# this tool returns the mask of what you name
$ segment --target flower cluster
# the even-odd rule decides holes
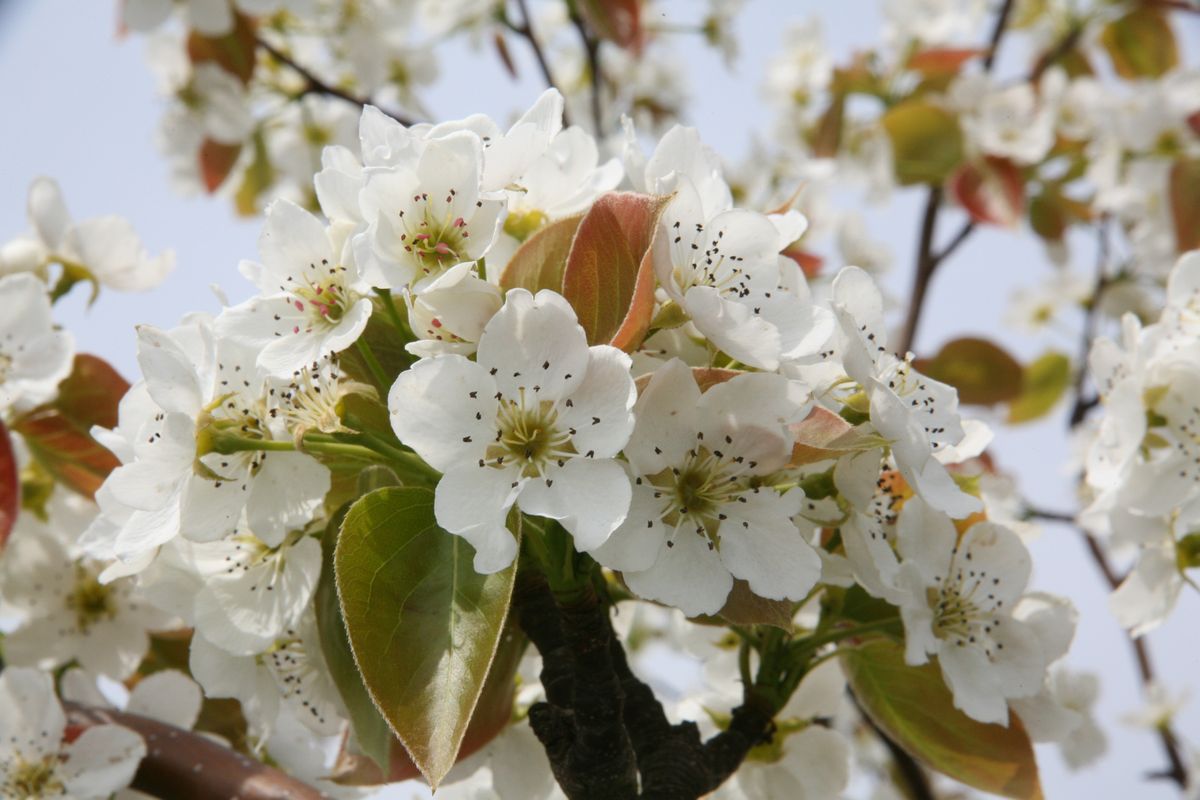
[[[1174,607],[1189,570],[1200,565],[1196,531],[1200,530],[1200,416],[1197,406],[1200,370],[1200,251],[1183,255],[1170,273],[1165,307],[1158,322],[1144,326],[1130,313],[1123,318],[1120,339],[1098,338],[1091,349],[1090,365],[1105,413],[1090,432],[1086,461],[1086,479],[1093,501],[1080,513],[1081,522],[1116,548],[1136,551],[1137,563],[1112,596],[1112,607],[1119,621],[1138,635],[1150,630],[1164,621]]]

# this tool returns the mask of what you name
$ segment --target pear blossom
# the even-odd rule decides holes
[[[1017,535],[994,523],[980,522],[970,526],[960,541],[951,520],[918,497],[911,497],[899,514],[898,544],[902,559],[898,582],[908,594],[899,605],[905,630],[907,664],[924,664],[930,655],[936,655],[944,678],[953,694],[955,706],[981,722],[1008,724],[1008,699],[1032,696],[1039,691],[1046,666],[1043,648],[1031,625],[1012,614],[1028,582],[1031,565],[1028,553]]]
[[[0,415],[5,415],[12,410],[22,411],[53,398],[59,382],[70,373],[74,351],[73,339],[69,333],[56,330],[51,315],[51,306],[46,286],[35,276],[27,272],[0,277],[0,293],[7,310],[0,319]]]
[[[841,333],[841,349],[847,374],[860,384],[869,401],[871,424],[888,443],[897,466],[907,482],[930,504],[956,518],[962,518],[981,508],[981,501],[960,489],[935,454],[938,448],[957,444],[965,436],[957,408],[957,393],[954,388],[920,374],[912,367],[911,355],[902,360],[887,351],[887,341],[882,318],[882,299],[874,283],[863,270],[847,266],[834,280],[832,305]]]
[[[804,495],[796,489],[781,493],[758,481],[785,467],[792,449],[786,425],[807,414],[808,404],[802,389],[778,375],[745,374],[701,392],[688,367],[674,359],[655,373],[637,401],[635,429],[625,452],[635,484],[628,517],[593,554],[600,563],[622,572],[625,581],[636,594],[675,605],[689,615],[715,614],[723,605],[736,577],[747,581],[756,595],[776,599],[803,599],[820,575],[821,560],[791,518],[799,512]]]
[[[479,137],[471,131],[459,131],[428,141],[414,163],[368,170],[360,197],[361,209],[370,227],[356,238],[355,253],[362,266],[384,277],[390,286],[422,288],[453,265],[483,257],[495,238],[503,219],[505,205],[502,196],[480,190],[483,174],[483,144]]]
[[[802,235],[807,224],[797,212],[773,218],[744,209],[734,209],[715,154],[701,143],[695,130],[677,127],[669,131],[645,166],[645,186],[657,194],[674,194],[662,216],[653,254],[654,268],[665,294],[687,312],[697,329],[728,355],[750,366],[774,371],[783,360],[813,357],[832,334],[833,324],[828,312],[812,304],[804,278],[795,263],[778,254]]]
[[[420,357],[430,357],[444,353],[468,356],[473,354],[486,325],[502,306],[504,298],[499,289],[491,283],[478,277],[470,263],[462,263],[451,268],[428,285],[421,294],[408,296],[409,324],[419,339],[405,345],[407,351]]]
[[[123,711],[163,722],[184,730],[191,730],[198,720],[203,700],[200,686],[180,670],[164,669],[141,678],[131,690],[121,706]],[[65,671],[60,680],[62,699],[99,708],[112,707],[112,702],[98,689],[97,677],[75,666]]]
[[[56,667],[74,661],[91,671],[120,681],[131,676],[149,648],[149,631],[168,628],[172,619],[145,600],[130,577],[104,584],[99,580],[103,564],[85,557],[73,558],[63,543],[38,529],[22,525],[15,533],[0,564],[0,592],[9,610],[21,615],[19,624],[4,638],[4,656],[8,662],[19,665]]]
[[[21,667],[10,667],[0,674],[0,741],[0,795],[17,800],[38,800],[53,798],[68,800],[101,800],[128,786],[147,748],[140,736],[125,727],[109,724],[92,726],[68,742],[66,719],[49,674]]]
[[[173,268],[174,256],[170,250],[152,258],[126,219],[110,215],[75,221],[70,217],[60,187],[52,180],[41,176],[30,185],[27,214],[33,233],[5,244],[0,250],[0,274],[19,271],[40,272],[50,263],[59,263],[73,276],[86,276],[105,286],[121,291],[143,291],[158,285]]]
[[[298,621],[312,598],[321,569],[321,547],[316,539],[296,532],[289,534],[281,544],[272,548],[247,530],[238,530],[228,537],[214,542],[196,543],[191,548],[195,569],[203,583],[194,600],[194,623],[197,630],[209,641],[234,655],[252,655],[263,651]]]
[[[520,288],[509,291],[504,305],[485,327],[478,344],[477,362],[452,353],[423,359],[398,377],[387,398],[395,434],[443,475],[436,488],[435,513],[440,526],[467,539],[476,548],[475,567],[480,572],[493,572],[508,566],[516,556],[516,543],[504,520],[515,502],[525,513],[560,520],[582,551],[599,546],[625,518],[631,494],[629,480],[615,458],[630,437],[636,395],[628,356],[607,344],[589,347],[573,310],[560,295],[544,289],[535,296]]]
[[[962,125],[967,141],[981,153],[1010,159],[1018,164],[1034,164],[1043,160],[1055,142],[1058,98],[1064,89],[1065,78],[1061,72],[1053,71],[1045,76],[1040,87],[1024,82],[1002,88],[993,87],[989,77],[982,75],[969,75],[958,78],[950,90],[951,100],[963,110]]]
[[[350,346],[365,328],[372,310],[368,284],[361,278],[350,251],[350,226],[336,224],[327,230],[315,217],[289,201],[279,200],[270,207],[259,246],[263,261],[261,265],[243,264],[243,272],[258,284],[261,294],[240,305],[225,309],[215,323],[216,334],[258,351],[256,363],[271,375],[282,377]]]

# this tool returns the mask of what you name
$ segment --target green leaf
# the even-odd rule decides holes
[[[882,116],[882,123],[891,141],[893,153],[893,164],[897,180],[904,185],[920,183],[939,183],[947,178],[964,159],[963,137],[957,118],[953,113],[924,100],[907,100],[893,107]]]
[[[18,470],[10,436],[2,420],[0,420],[0,551],[2,551],[15,523],[21,502],[21,486],[18,476]]]
[[[1169,194],[1176,241],[1176,250],[1180,252],[1200,248],[1200,159],[1179,158],[1172,166],[1169,179]]]
[[[1011,713],[1008,727],[974,721],[956,708],[935,662],[912,668],[904,663],[903,646],[886,639],[873,639],[843,651],[840,659],[850,687],[867,715],[898,745],[927,766],[979,790],[1014,798],[1039,800],[1042,796],[1033,747],[1019,719]]]
[[[314,605],[322,651],[334,682],[345,705],[357,740],[364,753],[378,765],[381,775],[388,775],[393,732],[375,705],[357,668],[339,603],[335,578],[334,555],[340,529],[350,506],[345,506],[340,512],[332,517],[322,537],[323,564],[319,582],[314,595]]]
[[[426,779],[435,788],[455,762],[501,640],[513,588],[515,565],[492,575],[478,575],[472,566],[474,550],[465,540],[438,528],[433,514],[433,492],[415,488],[383,488],[361,498],[348,510],[335,552],[336,579],[342,612],[355,660],[368,693]]]
[[[416,358],[405,350],[405,345],[410,341],[406,335],[398,330],[389,322],[381,301],[376,299],[373,311],[361,338],[380,364],[384,372],[392,381],[415,362]],[[355,380],[376,388],[379,399],[386,399],[391,387],[390,381],[385,385],[380,382],[357,348],[351,348],[340,352],[339,365],[344,373]]]
[[[562,278],[562,293],[574,308],[590,344],[609,344],[631,350],[639,345],[650,325],[654,303],[654,277],[650,249],[660,216],[670,198],[624,192],[602,195],[583,218],[575,235]]]
[[[583,216],[579,215],[552,222],[534,232],[519,246],[500,277],[500,288],[506,292],[513,288],[525,288],[533,294],[545,288],[561,293],[564,272],[572,243]]]
[[[262,127],[255,131],[252,141],[253,147],[253,159],[243,174],[241,183],[235,195],[235,206],[238,213],[244,216],[253,216],[259,212],[258,199],[275,181],[275,169],[268,154]]]
[[[1037,419],[1050,412],[1070,387],[1072,380],[1071,360],[1067,355],[1052,351],[1044,354],[1031,363],[1025,368],[1021,394],[1011,402],[1007,419],[1008,423],[1022,423]]]
[[[114,427],[117,423],[119,402],[130,386],[106,361],[94,356],[79,353],[75,359],[72,373],[60,384],[58,397],[52,402],[36,408],[14,421],[12,428],[23,436],[31,453],[52,476],[72,490],[89,497],[93,496],[109,473],[119,465],[118,458],[92,438],[90,431],[93,426]]]
[[[1161,10],[1145,6],[1139,6],[1127,14],[1109,23],[1101,32],[1100,41],[1112,61],[1114,69],[1119,76],[1129,79],[1140,78],[1158,78],[1176,66],[1179,61],[1176,39],[1166,14]]]
[[[961,402],[976,405],[993,405],[1011,400],[1022,392],[1023,371],[1021,365],[1003,349],[988,340],[972,337],[963,337],[946,343],[933,359],[919,359],[915,364],[918,370],[935,379],[956,387]]]

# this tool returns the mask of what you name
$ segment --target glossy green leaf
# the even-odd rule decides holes
[[[1110,58],[1117,74],[1124,78],[1159,78],[1179,63],[1177,41],[1166,14],[1162,10],[1142,5],[1125,15],[1109,23],[1101,32],[1100,41]]]
[[[1021,394],[1011,402],[1007,419],[1008,423],[1021,423],[1038,419],[1051,411],[1071,386],[1072,379],[1071,359],[1064,354],[1052,351],[1044,354],[1032,362],[1025,368]]]
[[[1023,371],[1021,365],[1001,347],[987,340],[973,337],[963,337],[946,343],[934,358],[917,360],[916,366],[924,374],[955,387],[958,391],[960,401],[967,404],[992,405],[1008,401],[1018,396],[1022,392]]]
[[[1042,796],[1033,747],[1018,717],[1011,715],[1008,727],[977,722],[956,709],[936,662],[913,668],[904,663],[903,646],[887,639],[873,639],[842,651],[841,661],[847,680],[862,708],[889,737],[920,762],[974,788],[1011,798],[1039,800]]]
[[[92,438],[90,431],[93,426],[113,427],[117,424],[119,402],[130,386],[106,361],[94,356],[79,353],[75,359],[72,373],[59,385],[59,395],[54,401],[37,408],[14,421],[12,428],[23,436],[31,454],[54,478],[74,491],[89,497],[93,496],[109,473],[119,465],[117,458]]]
[[[562,292],[563,274],[574,238],[583,216],[579,215],[549,223],[532,234],[519,246],[500,277],[500,287],[506,292],[513,288],[525,288],[533,294],[542,289],[550,289],[557,292]]]
[[[590,344],[608,344],[631,349],[639,344],[650,324],[653,311],[654,277],[649,250],[663,209],[670,198],[625,192],[613,192],[600,197],[579,223],[563,275],[562,293],[574,308]]]
[[[21,503],[21,487],[18,474],[18,469],[10,435],[2,420],[0,420],[0,550],[2,550],[14,526]]]
[[[913,99],[898,104],[884,114],[881,121],[892,145],[894,170],[897,179],[901,184],[938,183],[946,179],[964,159],[963,136],[956,116],[951,112],[925,100]]]
[[[478,575],[472,566],[474,551],[466,541],[439,528],[434,517],[432,491],[414,488],[383,488],[361,498],[350,509],[342,525],[335,553],[336,579],[342,614],[355,660],[368,693],[426,779],[436,787],[455,762],[501,640],[511,598],[515,566],[491,575]]]
[[[1179,158],[1172,166],[1169,179],[1169,196],[1177,250],[1181,252],[1200,248],[1200,159]]]

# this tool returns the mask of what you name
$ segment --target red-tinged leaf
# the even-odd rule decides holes
[[[1114,69],[1119,76],[1129,79],[1142,78],[1159,78],[1177,65],[1179,61],[1178,49],[1175,35],[1167,16],[1162,10],[1145,5],[1139,5],[1127,14],[1109,23],[1101,32],[1100,41],[1112,61]]]
[[[782,255],[790,258],[798,264],[807,279],[811,280],[820,274],[825,260],[820,256],[804,250],[796,245],[792,245],[782,250]]]
[[[1200,110],[1197,110],[1186,117],[1186,122],[1192,131],[1198,136],[1200,136]]]
[[[514,80],[518,80],[518,72],[514,61],[508,48],[506,38],[498,32],[493,35],[493,45],[501,62],[509,76]]]
[[[118,405],[128,388],[128,383],[103,360],[86,354],[76,355],[73,371],[60,385],[58,398],[53,402],[39,407],[17,419],[12,427],[24,437],[32,456],[56,479],[72,490],[89,497],[93,496],[109,473],[119,465],[117,458],[92,438],[90,432],[92,426],[114,427],[117,421]]]
[[[725,603],[717,615],[722,622],[738,625],[766,624],[789,632],[793,631],[793,617],[798,604],[792,601],[767,599],[754,594],[748,583],[736,578]]]
[[[574,5],[591,28],[600,37],[610,41],[623,48],[631,49],[636,53],[640,51],[644,43],[644,34],[641,24],[641,0],[580,0]]]
[[[956,709],[936,662],[913,668],[905,664],[902,646],[888,639],[870,639],[855,647],[842,648],[840,658],[849,685],[865,712],[893,741],[922,763],[976,789],[1022,800],[1041,800],[1042,794],[1033,747],[1021,721],[1011,713],[1008,727],[977,722]]]
[[[646,292],[653,292],[653,278],[647,258],[660,215],[670,198],[623,192],[602,195],[579,223],[563,275],[562,292],[574,309],[591,345],[609,343],[620,333],[627,344],[638,338],[636,329],[641,328],[642,335],[649,324],[652,308],[648,306]]]
[[[234,28],[227,34],[217,37],[204,36],[195,31],[190,32],[187,42],[187,51],[189,59],[195,64],[210,62],[215,63],[227,72],[235,76],[244,84],[249,84],[255,69],[258,44],[254,21],[249,17],[236,12]]]
[[[1176,248],[1180,253],[1200,247],[1200,159],[1191,159],[1179,158],[1171,168],[1169,184],[1169,193],[1176,240]]]
[[[722,383],[745,373],[744,371],[719,368],[692,367],[692,375],[702,393],[716,384]],[[654,373],[647,373],[636,377],[635,384],[639,392],[644,390]]]
[[[1008,159],[988,156],[979,161],[963,164],[949,179],[948,188],[952,196],[969,214],[977,222],[1015,228],[1024,211],[1024,181],[1020,169]]]
[[[656,280],[653,265],[653,243],[643,256],[637,274],[633,292],[627,312],[618,329],[611,338],[609,344],[629,353],[636,351],[641,345],[647,334],[654,316]]]
[[[955,114],[931,102],[920,99],[910,99],[895,105],[883,115],[881,122],[892,144],[893,166],[897,180],[903,185],[922,183],[942,183],[964,159],[963,135]]]
[[[917,71],[930,76],[935,75],[956,74],[966,62],[988,52],[982,48],[935,48],[917,52],[910,56],[906,65],[909,69]]]
[[[524,288],[534,293],[544,288],[562,292],[563,276],[572,244],[583,217],[579,215],[549,223],[532,234],[519,246],[500,277],[500,287],[505,291],[515,288]]]
[[[946,343],[933,359],[918,359],[913,365],[922,373],[957,388],[960,402],[978,405],[993,405],[1011,400],[1019,396],[1022,390],[1023,368],[1012,356],[991,341],[973,337],[962,337]]]
[[[2,420],[0,420],[0,551],[2,551],[15,523],[20,505],[20,484],[17,465],[10,435]]]
[[[805,419],[790,426],[794,441],[792,456],[790,466],[797,466],[814,463],[837,457],[855,448],[846,446],[848,442],[847,437],[854,427],[839,415],[820,407],[814,407]]]
[[[236,163],[242,148],[241,144],[235,145],[226,144],[210,139],[204,139],[197,154],[201,178],[206,190],[210,193],[214,192],[225,182]]]

